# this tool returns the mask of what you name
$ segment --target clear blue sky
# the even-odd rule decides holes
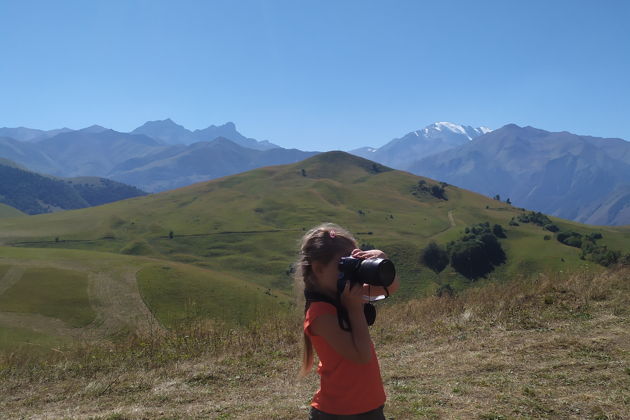
[[[0,126],[49,129],[61,127],[81,128],[95,123],[126,132],[149,120],[170,118],[192,130],[233,120],[244,135],[272,141],[284,147],[323,150],[376,146],[438,120],[495,128],[511,122],[551,130],[630,139],[630,1],[442,1],[186,1],[129,0],[109,1],[50,1],[0,0]]]

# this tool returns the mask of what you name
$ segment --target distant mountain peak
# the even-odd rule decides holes
[[[486,127],[478,127],[466,126],[450,122],[440,121],[428,125],[422,129],[410,132],[402,137],[393,139],[382,147],[376,149],[368,147],[359,148],[351,151],[355,155],[374,160],[383,164],[403,170],[416,161],[420,159],[446,150],[464,145],[474,139],[492,131]]]
[[[466,126],[449,122],[436,122],[427,126],[424,129],[413,132],[419,137],[421,132],[426,138],[431,138],[438,137],[449,132],[466,136],[470,140],[477,136],[485,134],[492,131],[492,129],[483,126],[475,128],[471,126]]]
[[[106,128],[95,124],[90,126],[79,130],[79,131],[87,133],[98,133],[103,132],[108,130],[110,130]]]

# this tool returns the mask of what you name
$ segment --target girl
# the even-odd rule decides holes
[[[352,330],[348,331],[340,328],[336,306],[325,301],[306,301],[304,327],[304,354],[300,375],[304,376],[310,371],[313,361],[313,346],[317,352],[320,360],[317,371],[321,378],[320,387],[312,401],[309,420],[355,419],[384,419],[383,408],[386,399],[377,358],[369,333],[363,307],[366,302],[364,296],[378,296],[387,293],[382,287],[359,285],[353,287],[347,282],[339,300],[337,289],[339,275],[338,264],[341,257],[348,256],[361,259],[374,258],[388,258],[381,250],[360,251],[352,234],[335,224],[327,223],[309,230],[302,239],[300,255],[296,268],[297,279],[304,284],[305,291],[322,295],[344,307]],[[397,277],[387,290],[391,294],[396,290],[399,284]]]

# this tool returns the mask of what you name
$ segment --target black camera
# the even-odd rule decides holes
[[[339,263],[340,279],[340,283],[345,283],[348,279],[351,283],[366,284],[385,287],[390,286],[394,280],[395,276],[395,269],[394,265],[389,259],[373,258],[364,260],[351,257],[342,257]]]

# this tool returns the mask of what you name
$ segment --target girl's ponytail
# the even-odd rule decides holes
[[[310,338],[304,331],[303,335],[303,339],[304,345],[303,349],[302,364],[299,374],[299,378],[302,378],[307,375],[310,371],[312,367],[313,361],[313,347]]]

